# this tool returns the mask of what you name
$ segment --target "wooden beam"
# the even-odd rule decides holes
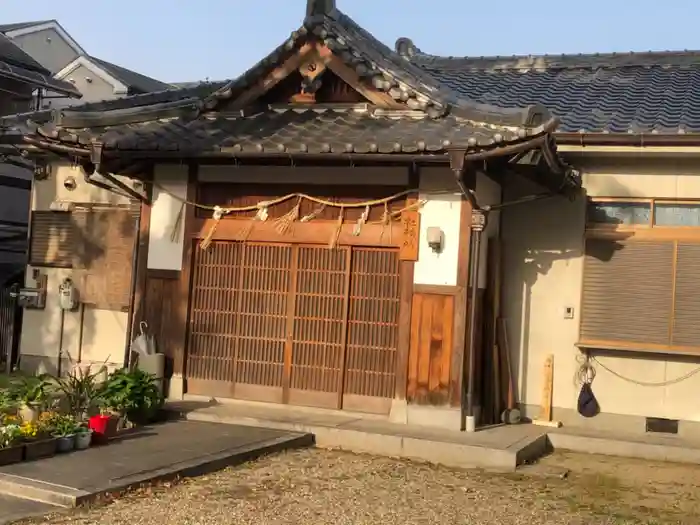
[[[463,370],[464,354],[467,340],[468,318],[468,298],[469,278],[472,206],[468,200],[464,198],[461,200],[457,276],[454,313],[454,329],[451,372],[451,404],[458,407],[461,402],[461,391],[465,370]],[[467,177],[466,183],[469,189],[475,188],[475,180],[471,177]]]
[[[264,95],[301,66],[303,62],[314,49],[314,46],[310,44],[305,44],[296,53],[270,72],[270,73],[257,81],[254,86],[243,93],[233,101],[232,108],[239,109],[244,107]]]
[[[389,95],[367,86],[356,72],[346,64],[325,45],[317,44],[317,50],[319,55],[330,70],[373,104],[381,108],[388,109],[398,109],[405,108],[405,106],[396,101]]]
[[[132,269],[136,272],[136,284],[132,320],[132,333],[136,333],[141,322],[146,321],[146,313],[145,309],[147,278],[148,273],[147,268],[148,251],[149,247],[150,227],[151,205],[141,201],[140,208],[140,212],[141,216],[139,225],[138,252],[136,264],[136,268]],[[150,201],[152,195],[152,189],[147,187],[146,192]]]
[[[172,322],[172,331],[177,333],[172,339],[173,351],[173,374],[184,374],[185,370],[189,313],[191,285],[192,253],[193,242],[191,241],[192,231],[195,225],[195,210],[193,206],[185,206],[184,226],[185,230],[182,268],[178,282],[178,289],[175,295],[174,318]],[[193,164],[189,166],[186,199],[190,202],[196,201],[197,187],[197,166]]]
[[[287,232],[280,233],[277,226],[273,220],[262,222],[253,222],[251,227],[252,218],[248,220],[238,219],[223,219],[217,224],[211,240],[268,242],[318,244],[327,245],[336,233],[338,224],[334,221],[311,221],[307,223],[295,222]],[[402,225],[398,221],[394,221],[385,227],[380,224],[364,224],[360,235],[354,235],[355,225],[349,223],[343,224],[337,242],[342,245],[349,246],[400,247],[403,237]],[[214,219],[192,219],[194,230],[188,230],[195,239],[202,239],[206,237],[215,225]]]

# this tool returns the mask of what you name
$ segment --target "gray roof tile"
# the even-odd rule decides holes
[[[314,153],[395,153],[440,152],[450,145],[476,145],[484,147],[521,141],[530,136],[512,129],[481,125],[453,116],[433,120],[421,112],[372,111],[366,107],[307,109],[284,107],[273,107],[268,110],[252,115],[213,114],[196,118],[179,117],[88,129],[66,129],[49,124],[38,128],[38,134],[65,143],[89,144],[92,137],[99,137],[106,150],[162,150],[188,152],[214,152],[226,149],[234,153],[280,153],[291,152]]]
[[[172,85],[152,78],[95,57],[89,57],[106,71],[129,88],[133,90],[134,94],[141,93],[157,92],[172,89]]]
[[[700,52],[687,51],[679,52],[613,53],[608,54],[493,57],[440,57],[424,54],[405,39],[399,39],[396,46],[411,62],[451,89],[478,102],[503,107],[515,107],[530,104],[541,104],[562,120],[557,132],[630,133],[647,133],[672,134],[682,132],[700,133]]]

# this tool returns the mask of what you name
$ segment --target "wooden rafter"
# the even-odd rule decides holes
[[[404,107],[387,94],[366,86],[356,72],[346,64],[326,46],[321,44],[317,44],[316,49],[319,55],[328,68],[341,79],[349,85],[373,104],[381,108],[390,109],[398,109]]]
[[[289,58],[267,75],[258,80],[255,85],[237,97],[233,103],[233,108],[238,109],[242,108],[264,95],[301,66],[310,53],[314,52],[315,48],[312,44],[305,44],[300,48],[296,54]]]

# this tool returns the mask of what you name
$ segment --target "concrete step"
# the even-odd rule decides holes
[[[548,439],[553,450],[565,450],[576,452],[614,456],[626,457],[656,461],[662,461],[692,464],[700,464],[700,442],[691,441],[677,436],[652,434],[645,435],[597,432],[573,427],[565,427],[558,429],[553,429],[548,432]]]
[[[0,467],[0,494],[66,508],[79,506],[107,494],[116,495],[132,488],[180,478],[198,476],[256,459],[261,456],[293,448],[313,446],[313,435],[305,434],[262,430],[255,432],[248,428],[221,429],[218,425],[178,422],[150,427],[131,439],[101,447],[93,447],[89,450]]]
[[[313,434],[318,447],[345,450],[358,453],[365,453],[410,459],[459,468],[480,468],[498,471],[512,472],[520,465],[534,461],[546,453],[548,445],[546,432],[539,428],[526,425],[494,428],[470,433],[392,423],[380,419],[344,412],[302,409],[298,410],[294,407],[266,406],[244,402],[227,402],[179,412],[188,420],[294,431]],[[172,409],[178,410],[175,404]]]
[[[0,495],[9,496],[59,507],[74,507],[76,503],[89,494],[88,492],[39,480],[4,473],[0,473]]]
[[[0,525],[8,525],[18,520],[34,517],[42,516],[60,509],[60,508],[44,503],[32,501],[26,499],[0,494]]]

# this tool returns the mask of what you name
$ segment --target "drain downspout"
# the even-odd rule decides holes
[[[480,266],[481,237],[486,224],[486,214],[484,210],[472,208],[470,267],[469,283],[471,287],[470,291],[469,318],[468,324],[469,334],[469,352],[462,358],[466,361],[464,369],[467,376],[465,401],[462,405],[462,420],[464,428],[467,432],[474,432],[476,427],[474,398],[475,382],[475,348],[477,340],[476,320],[478,293],[478,281]]]
[[[468,307],[469,311],[468,327],[469,331],[469,340],[462,357],[462,382],[460,410],[461,408],[460,427],[461,431],[474,432],[476,425],[474,397],[475,389],[475,374],[476,316],[476,305],[478,297],[478,278],[480,267],[481,235],[486,225],[487,211],[478,204],[475,192],[467,187],[463,179],[465,171],[473,168],[465,163],[464,152],[456,151],[450,152],[451,168],[454,174],[456,182],[465,199],[469,202],[472,208],[470,246],[469,252],[470,266],[468,282],[471,287]]]

